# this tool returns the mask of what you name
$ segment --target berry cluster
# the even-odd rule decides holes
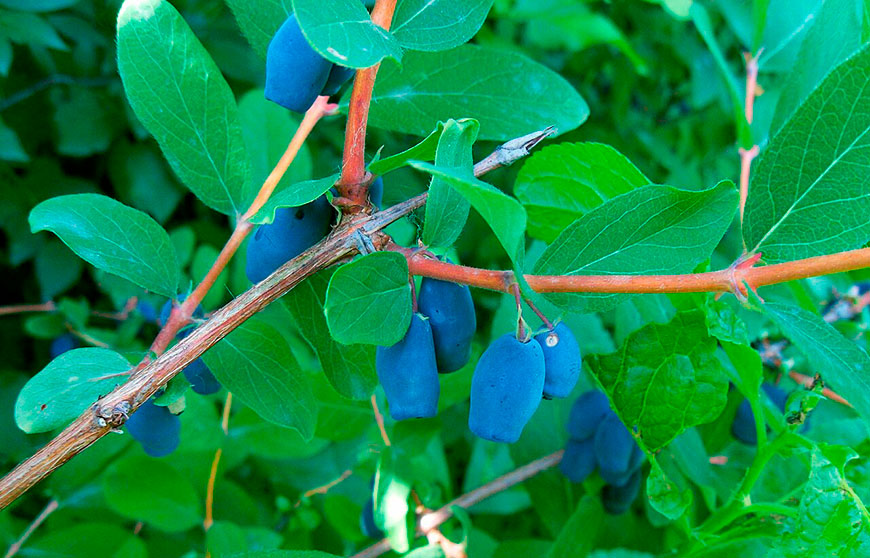
[[[615,515],[625,513],[639,493],[642,476],[641,469],[644,459],[644,454],[629,431],[610,407],[607,396],[599,391],[589,391],[580,396],[573,404],[567,425],[569,440],[560,467],[563,474],[571,481],[577,483],[582,482],[597,469],[606,484],[600,493],[605,512]]]
[[[292,111],[303,113],[312,105],[319,95],[335,95],[354,73],[354,69],[335,65],[320,55],[310,45],[303,34],[294,13],[285,21],[271,40],[267,53],[265,94],[266,98]]]

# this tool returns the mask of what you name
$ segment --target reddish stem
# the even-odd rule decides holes
[[[547,329],[552,331],[554,328],[554,326],[532,301],[529,297],[524,297],[524,301],[541,320]]]
[[[760,267],[743,268],[733,266],[722,270],[695,274],[659,275],[571,275],[565,276],[525,275],[528,285],[536,292],[581,293],[585,292],[606,293],[678,293],[701,292],[732,292],[733,285],[746,282],[753,288],[795,280],[870,267],[870,247],[855,250]],[[482,269],[458,265],[406,253],[412,274],[503,292],[510,292],[510,286],[504,282],[508,271]]]
[[[385,446],[390,448],[391,444],[390,439],[386,431],[385,426],[384,418],[378,407],[377,402],[376,396],[373,394],[371,397],[371,404],[379,431]]]
[[[789,376],[797,383],[809,389],[812,389],[815,381],[813,377],[801,374],[795,371],[790,371]],[[852,406],[847,400],[830,389],[825,387],[822,391],[823,395],[836,402],[851,407]]]
[[[56,310],[56,305],[50,301],[42,304],[25,304],[0,307],[0,316],[20,313],[39,312],[48,312]]]
[[[341,177],[337,186],[345,213],[356,213],[368,203],[368,185],[371,179],[365,168],[365,151],[367,122],[374,84],[380,63],[371,67],[358,70],[355,77],[351,98],[349,103]],[[371,16],[373,23],[389,31],[396,5],[396,0],[377,0]]]

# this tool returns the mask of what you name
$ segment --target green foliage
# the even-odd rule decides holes
[[[154,309],[191,291],[207,274],[302,120],[263,98],[264,60],[272,36],[293,9],[314,50],[338,65],[362,69],[379,63],[366,136],[365,165],[386,184],[383,203],[352,216],[335,212],[333,227],[355,227],[368,216],[428,191],[427,204],[383,231],[418,258],[439,258],[475,268],[567,276],[668,275],[723,270],[760,252],[759,267],[868,245],[870,6],[866,0],[621,0],[398,0],[389,31],[372,24],[363,0],[0,0],[0,267],[5,277],[0,316],[0,473],[8,472],[83,413],[101,425],[92,408],[152,355]],[[398,556],[428,558],[452,555],[417,534],[419,506],[434,511],[483,486],[499,490],[440,524],[440,533],[474,558],[527,556],[609,558],[866,556],[870,550],[870,410],[867,269],[761,287],[755,294],[673,293],[672,279],[646,278],[657,294],[573,292],[532,293],[523,277],[510,275],[550,321],[572,328],[585,358],[580,380],[569,399],[542,400],[517,443],[505,446],[476,438],[468,431],[469,393],[474,366],[491,341],[518,327],[517,301],[510,295],[472,288],[478,326],[468,366],[439,378],[441,394],[435,418],[396,422],[389,417],[375,370],[375,346],[398,342],[408,329],[416,287],[404,253],[383,250],[323,268],[214,344],[202,357],[225,389],[199,396],[179,374],[154,399],[179,416],[181,444],[172,456],[151,459],[129,435],[109,433],[0,513],[0,553],[17,541],[43,509],[54,510],[29,536],[16,556],[323,558],[354,555],[376,542],[360,529],[360,513],[371,498],[374,518]],[[573,485],[553,466],[567,441],[566,421],[577,395],[598,388],[644,450],[640,495],[625,514],[608,516],[600,500],[606,483],[598,472]],[[332,113],[319,121],[252,224],[270,223],[276,210],[334,196],[343,161],[345,117]],[[227,315],[219,310],[247,289],[244,242],[212,285],[191,328]],[[757,147],[744,219],[738,210],[739,148]],[[753,447],[735,440],[731,423],[748,400],[759,440]],[[551,126],[558,131],[539,148],[501,143]],[[746,119],[746,73],[756,61],[759,72],[753,119]],[[519,483],[504,482],[502,476],[542,458],[551,465]],[[491,155],[504,166],[519,151],[521,162],[475,177],[473,164]],[[545,324],[520,300],[526,334],[543,332]],[[51,342],[68,334],[82,347],[51,358]],[[764,394],[763,381],[790,393],[783,411]],[[346,114],[350,94],[330,99]]]

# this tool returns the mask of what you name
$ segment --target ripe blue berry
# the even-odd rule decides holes
[[[434,417],[437,413],[437,408],[440,389],[431,328],[427,319],[415,313],[403,340],[389,347],[378,347],[376,353],[376,370],[388,402],[390,414],[394,420]]]
[[[64,334],[54,339],[50,346],[50,355],[51,359],[57,358],[57,357],[66,352],[76,348],[79,346],[78,340],[71,334]]]
[[[543,351],[537,341],[532,339],[525,343],[520,341],[512,334],[505,334],[494,341],[482,355],[475,369],[472,381],[469,420],[469,428],[476,435],[492,441],[512,443],[518,440],[524,427],[536,410],[542,397],[545,372]]]
[[[333,65],[319,54],[311,47],[303,34],[294,13],[285,21],[270,42],[267,52],[265,94],[266,98],[290,110],[302,113],[308,110],[327,84]]]
[[[155,323],[158,321],[158,317],[157,312],[153,304],[147,301],[139,301],[137,304],[137,309],[140,314],[145,321],[149,323]]]
[[[471,354],[471,344],[476,328],[476,317],[473,303],[468,286],[425,277],[421,281],[420,291],[417,299],[419,311],[429,318],[432,329],[439,372],[446,373],[458,370],[469,361]]]
[[[326,83],[321,91],[321,95],[331,96],[336,94],[341,88],[355,73],[356,69],[341,66],[333,64]]]
[[[738,406],[731,429],[733,436],[746,445],[757,445],[757,433],[755,427],[754,415],[748,400],[744,399]],[[763,383],[762,388],[767,397],[784,413],[788,395],[786,392],[773,384]],[[808,428],[808,422],[805,422],[804,428]]]
[[[642,475],[640,470],[636,470],[622,486],[605,485],[601,493],[602,504],[607,514],[614,515],[620,515],[628,511],[639,493]]]
[[[360,528],[363,534],[369,538],[378,539],[384,538],[385,534],[377,525],[374,518],[374,502],[372,497],[369,498],[363,507],[360,519]]]
[[[246,274],[251,283],[258,283],[270,275],[282,265],[319,241],[329,233],[334,211],[324,195],[312,202],[299,207],[276,209],[273,223],[259,226],[248,244],[247,253]]]
[[[185,376],[194,392],[203,395],[209,395],[220,391],[221,385],[201,358],[197,358],[182,370]],[[191,334],[195,328],[189,328],[179,332],[176,337],[181,340]]]
[[[584,481],[596,468],[596,462],[593,438],[581,441],[575,440],[569,440],[564,453],[560,466],[560,470],[571,482],[580,483]]]
[[[538,334],[535,338],[541,346],[544,354],[546,371],[543,395],[549,398],[563,398],[569,395],[577,383],[582,365],[582,358],[579,346],[573,334],[566,324],[560,323],[551,330]]]
[[[180,442],[180,421],[179,417],[171,413],[167,407],[155,405],[150,398],[136,410],[129,418],[125,424],[130,435],[140,443],[145,453],[153,457],[161,457],[171,454],[178,446]]]
[[[612,413],[607,396],[603,392],[596,390],[590,390],[579,396],[572,406],[567,425],[567,429],[571,438],[577,440],[591,439],[595,434],[599,425],[608,415]]]
[[[598,462],[600,474],[605,481],[612,484],[624,484],[626,474],[631,472],[632,457],[636,447],[636,443],[628,430],[615,414],[611,414],[600,423],[594,439],[595,456]]]

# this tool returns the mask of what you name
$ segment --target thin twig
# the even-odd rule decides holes
[[[58,509],[59,505],[58,500],[54,499],[49,502],[46,506],[28,527],[18,540],[13,543],[9,548],[4,558],[11,558],[16,555],[23,545],[32,534],[52,513]]]
[[[386,447],[390,447],[391,443],[390,439],[386,431],[385,426],[384,418],[378,407],[377,402],[376,395],[373,394],[371,397],[371,406],[372,406],[376,422],[380,432],[381,437],[383,442]]]
[[[353,474],[351,470],[345,470],[339,477],[325,484],[312,489],[310,489],[303,493],[302,497],[294,504],[294,508],[298,508],[302,504],[303,500],[317,494],[326,494],[332,488],[336,486],[348,478]]]
[[[814,378],[792,370],[793,371],[789,371],[789,375],[792,380],[808,389],[812,389],[815,384]],[[826,387],[822,389],[822,394],[826,397],[831,400],[849,407],[853,407],[847,400],[830,389]]]
[[[50,301],[42,304],[23,304],[0,307],[0,316],[17,314],[20,313],[25,313],[48,312],[55,311],[57,308],[54,302]]]
[[[745,54],[747,72],[744,108],[745,116],[748,124],[752,124],[754,112],[754,101],[759,92],[757,81],[759,68],[758,61],[763,49],[762,47],[755,55],[750,57],[748,53]],[[749,189],[751,163],[759,152],[759,145],[754,145],[749,149],[745,149],[741,145],[738,149],[741,165],[739,191],[739,213],[742,224],[744,215],[744,211]]]
[[[205,505],[205,517],[203,523],[204,530],[208,531],[213,524],[213,513],[214,491],[217,473],[222,454],[222,448],[219,447],[216,451],[213,460],[207,485],[207,489]],[[228,391],[223,410],[221,426],[225,436],[228,435],[230,410],[232,403],[232,393]]]

